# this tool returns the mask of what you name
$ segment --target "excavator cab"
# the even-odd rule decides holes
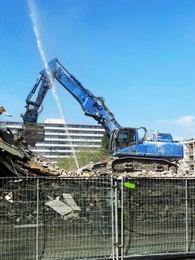
[[[109,148],[112,153],[116,151],[116,148],[121,150],[125,148],[130,146],[133,147],[136,145],[137,137],[137,129],[135,128],[129,128],[123,127],[125,128],[120,127],[122,128],[114,129],[114,130],[111,135],[110,142],[110,146]]]
[[[117,139],[118,147],[121,149],[125,148],[131,145],[134,145],[136,142],[136,130],[132,128],[133,129],[129,129],[125,128],[124,131],[122,128],[122,130],[118,132]]]

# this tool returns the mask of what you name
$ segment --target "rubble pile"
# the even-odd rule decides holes
[[[34,154],[36,153],[31,152],[27,144],[23,139],[15,140],[8,135],[9,138],[2,136],[0,138],[0,176],[16,176],[20,177],[25,176],[65,176],[69,174],[69,171],[64,170],[59,168],[55,163],[40,155]]]
[[[70,172],[63,169],[61,169],[52,161],[48,159],[43,156],[35,154],[36,153],[31,153],[31,155],[28,161],[24,162],[26,161],[18,160],[17,162],[21,169],[25,170],[24,174],[26,174],[29,176],[43,175],[54,176],[67,176],[71,173]]]
[[[74,219],[80,211],[81,209],[76,203],[70,193],[70,188],[72,184],[68,182],[66,183],[60,179],[56,183],[56,179],[51,178],[50,181],[44,178],[40,180],[39,185],[39,194],[37,198],[37,184],[36,179],[30,178],[24,179],[20,178],[20,179],[13,178],[7,181],[3,180],[0,184],[0,195],[1,207],[3,204],[3,209],[7,211],[4,212],[9,212],[8,217],[6,214],[4,219],[1,213],[1,223],[3,221],[8,223],[23,224],[31,224],[35,223],[36,219],[36,206],[37,200],[39,200],[40,206],[39,211],[41,217],[46,218],[49,223],[54,217],[52,213],[56,212],[56,216],[63,217],[64,220],[70,218]],[[75,190],[73,194],[78,194]],[[44,221],[40,218],[39,220]]]
[[[183,177],[187,176],[189,177],[190,176],[186,174],[185,171],[179,168],[177,172],[171,171],[162,171],[156,172],[149,170],[146,169],[146,170],[130,172],[116,172],[112,170],[111,164],[111,160],[106,162],[106,161],[95,163],[91,163],[84,167],[80,170],[82,176],[87,177],[94,176],[112,176],[116,178],[122,177],[123,176],[128,178],[133,177],[162,177],[166,178]],[[194,175],[190,175],[191,177],[195,177],[195,172]],[[96,166],[99,165],[99,167]]]
[[[0,176],[19,176],[17,177],[26,176],[58,176],[62,177],[71,176],[92,177],[103,176],[110,176],[119,177],[119,176],[132,177],[185,177],[185,172],[180,169],[177,173],[169,171],[159,172],[154,172],[150,170],[146,170],[131,172],[114,172],[111,165],[112,160],[104,161],[96,163],[92,163],[76,171],[72,172],[67,169],[63,169],[58,167],[54,162],[48,159],[43,156],[33,153],[29,148],[28,144],[21,137],[17,139],[9,132],[4,132],[0,134]]]

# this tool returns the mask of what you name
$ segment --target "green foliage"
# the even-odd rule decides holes
[[[109,147],[109,140],[106,132],[105,132],[102,138],[101,143],[101,149],[106,150],[104,151],[108,153]]]
[[[68,157],[60,158],[59,158],[57,162],[58,166],[65,169],[70,170],[75,170],[77,168],[75,160],[73,156]]]
[[[107,145],[106,141],[102,141],[101,147],[96,149],[93,149],[89,147],[83,147],[77,152],[76,153],[76,159],[80,168],[90,163],[91,162],[96,162],[107,159],[108,158],[108,154]],[[70,170],[77,170],[75,159],[73,156],[71,156],[69,157],[59,158],[57,162],[59,167]]]

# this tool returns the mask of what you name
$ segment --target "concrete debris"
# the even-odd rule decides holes
[[[120,176],[133,177],[182,177],[186,176],[185,171],[179,170],[177,173],[168,171],[158,172],[154,172],[150,169],[140,171],[130,172],[131,171],[125,172],[124,170],[119,172],[113,171],[112,166],[112,160],[104,160],[100,162],[95,163],[91,163],[75,172],[72,172],[67,169],[63,169],[58,167],[55,163],[48,159],[43,156],[34,153],[30,151],[28,144],[24,141],[22,137],[16,139],[10,131],[6,131],[6,134],[1,132],[0,135],[0,176],[19,176],[17,177],[26,176],[48,176],[71,177],[83,177],[88,178],[100,176],[102,177],[107,176],[112,176],[116,177]],[[195,175],[191,177],[195,177]]]
[[[70,172],[59,168],[55,163],[49,160],[43,156],[36,154],[30,151],[28,144],[20,137],[18,140],[10,134],[12,136],[5,135],[0,133],[0,176],[8,176],[6,177],[16,176],[20,177],[25,176],[69,176]]]
[[[57,199],[50,201],[45,203],[45,205],[49,206],[50,207],[62,216],[64,216],[70,214],[72,211],[71,207],[70,207],[61,201]]]
[[[79,213],[81,210],[81,209],[75,202],[71,194],[65,193],[62,194],[64,201],[64,202],[60,200],[60,198],[61,196],[57,196],[54,200],[51,200],[45,203],[45,205],[49,207],[59,214],[59,215],[63,217],[64,220],[72,219],[76,219],[79,217]]]
[[[8,202],[13,203],[14,202],[13,199],[13,193],[12,192],[8,192],[6,196],[5,194],[5,198]]]
[[[99,185],[97,185],[97,180],[86,180],[81,181],[80,177],[74,178],[35,178],[31,177],[27,178],[20,178],[14,177],[12,178],[3,178],[0,187],[0,203],[2,212],[1,221],[1,226],[3,227],[9,224],[15,228],[20,228],[44,226],[43,232],[45,232],[47,228],[50,230],[58,226],[65,227],[66,231],[70,230],[70,223],[75,223],[72,228],[79,227],[81,231],[84,225],[90,225],[92,232],[94,231],[94,225],[99,225],[100,221],[105,222],[108,217],[107,212],[107,207],[109,207],[109,212],[111,212],[111,206],[106,203],[107,194],[111,187],[110,181],[103,179],[100,180]]]
[[[64,193],[62,194],[64,199],[65,203],[71,207],[74,211],[79,211],[82,209],[78,206],[77,205],[74,200],[71,194]]]
[[[105,164],[105,161],[103,161],[104,165],[102,168],[102,166],[98,168],[97,165],[101,165],[101,162],[95,163],[90,163],[84,167],[83,166],[82,171],[80,170],[81,173],[80,173],[82,177],[86,177],[88,178],[98,176],[112,176],[118,178],[119,176],[123,176],[128,178],[131,177],[166,177],[164,178],[171,177],[184,177],[188,176],[189,178],[189,174],[186,174],[184,170],[179,168],[178,172],[166,171],[156,172],[149,169],[140,171],[128,172],[125,171],[121,172],[116,172],[112,170],[111,164],[112,160],[106,162]],[[194,175],[190,175],[191,177],[195,177],[195,172]]]

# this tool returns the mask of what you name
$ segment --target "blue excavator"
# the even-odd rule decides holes
[[[27,143],[32,145],[38,142],[44,142],[44,127],[37,123],[38,117],[42,110],[42,103],[48,91],[53,85],[56,80],[79,102],[86,116],[93,117],[97,122],[103,126],[109,138],[109,149],[113,157],[112,162],[112,167],[114,171],[126,171],[130,172],[148,169],[152,171],[159,171],[170,170],[177,173],[179,162],[183,157],[183,146],[178,142],[174,141],[170,133],[161,133],[156,131],[149,135],[147,129],[144,127],[124,127],[120,125],[106,105],[103,98],[95,96],[88,90],[61,64],[57,58],[55,58],[48,63],[46,68],[40,72],[40,76],[28,95],[26,101],[26,112],[22,115],[23,121],[23,136]],[[36,100],[32,101],[33,94],[36,94]],[[143,132],[140,138],[140,131]]]

